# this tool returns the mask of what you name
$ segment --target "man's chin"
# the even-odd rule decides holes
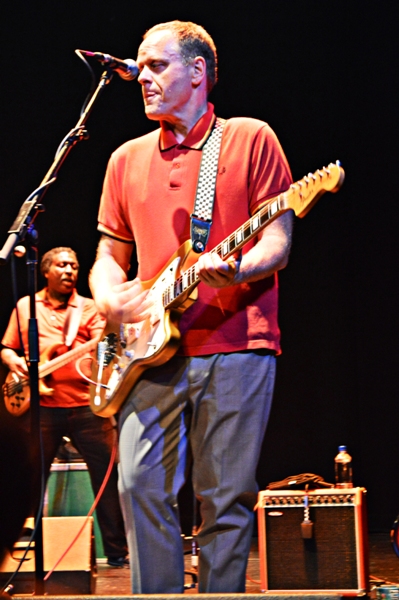
[[[157,115],[150,113],[148,114],[146,114],[146,116],[149,120],[160,121],[161,119],[162,118]]]
[[[146,105],[145,108],[145,113],[148,119],[153,120],[157,120],[158,122],[161,118],[161,116],[159,113],[156,108],[150,105]]]
[[[73,283],[65,283],[59,288],[60,293],[65,294],[70,294],[74,290],[75,284]]]

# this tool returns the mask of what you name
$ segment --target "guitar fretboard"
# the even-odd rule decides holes
[[[286,201],[286,193],[283,193],[269,201],[266,205],[234,232],[226,238],[210,252],[215,253],[224,260],[238,251],[274,219],[287,210]],[[197,262],[185,271],[171,284],[166,287],[162,295],[163,308],[167,308],[172,303],[178,301],[179,297],[192,291],[200,281],[198,276],[197,267]]]

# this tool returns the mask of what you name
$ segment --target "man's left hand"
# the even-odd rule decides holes
[[[197,272],[200,280],[211,287],[220,288],[235,284],[235,277],[239,270],[240,261],[236,257],[232,256],[225,261],[222,260],[216,252],[201,254],[197,264]]]

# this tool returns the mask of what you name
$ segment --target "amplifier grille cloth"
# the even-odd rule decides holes
[[[304,510],[300,507],[266,507],[266,548],[268,568],[268,589],[356,589],[358,585],[354,506],[323,506],[310,508],[310,518],[313,522],[313,539],[303,539],[301,535],[301,523],[304,518]],[[284,514],[279,517],[267,514],[276,510]]]

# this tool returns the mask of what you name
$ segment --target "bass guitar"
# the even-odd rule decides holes
[[[45,378],[57,369],[95,349],[98,343],[98,338],[89,341],[51,359],[60,347],[66,346],[61,342],[52,345],[40,356],[39,375],[39,395],[52,395],[53,389],[47,386],[45,382]],[[3,388],[4,402],[6,409],[14,416],[21,416],[27,411],[30,405],[30,400],[29,377],[27,376],[20,378],[14,373],[10,371],[7,375]]]
[[[196,268],[198,256],[192,249],[191,240],[187,240],[176,252],[157,276],[141,285],[149,291],[149,297],[153,303],[151,316],[142,322],[121,324],[118,331],[105,329],[103,339],[98,343],[97,356],[92,365],[92,385],[90,393],[90,404],[93,412],[106,418],[118,412],[138,379],[146,369],[163,364],[175,354],[179,346],[180,336],[178,325],[181,315],[196,299],[199,280]],[[239,228],[211,251],[226,259],[238,251],[276,218],[289,210],[293,210],[297,217],[304,217],[323,194],[328,191],[336,193],[344,181],[344,172],[338,160],[292,184],[287,191],[267,201],[263,207]]]

